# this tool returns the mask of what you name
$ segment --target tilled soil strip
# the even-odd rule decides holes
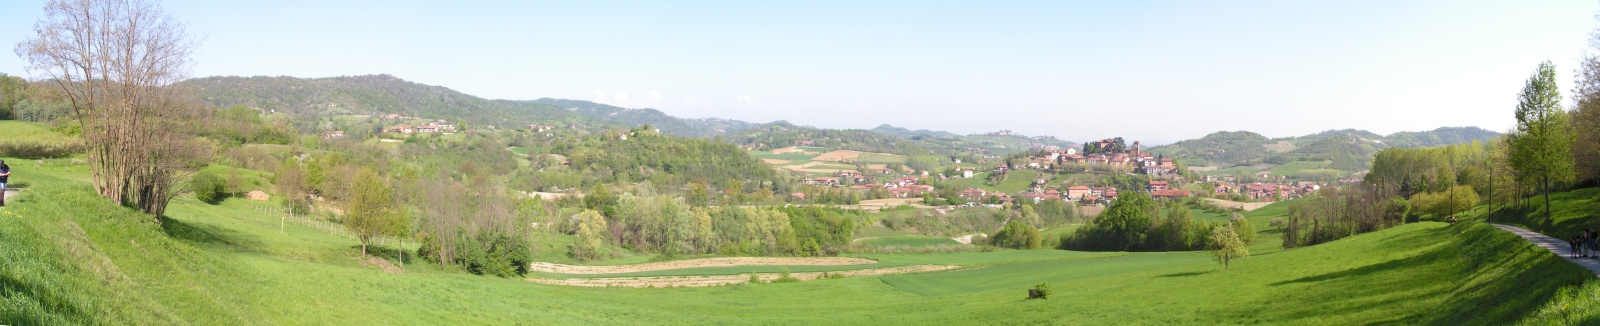
[[[830,266],[874,264],[878,261],[863,258],[841,257],[720,257],[628,265],[604,266],[579,266],[540,262],[530,263],[530,271],[567,274],[611,274],[705,267],[750,266]]]
[[[749,283],[750,274],[738,274],[736,275],[675,276],[578,279],[559,279],[529,278],[528,281],[544,284],[589,287],[632,287],[636,288],[651,287],[657,288],[674,287],[701,287],[740,284]],[[808,281],[824,278],[831,274],[839,274],[846,277],[869,276],[950,270],[961,267],[953,265],[915,265],[906,266],[827,272],[811,272],[791,273],[790,276],[802,281]],[[762,282],[770,282],[781,277],[780,273],[759,273],[758,276]]]

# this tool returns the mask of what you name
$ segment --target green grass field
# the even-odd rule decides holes
[[[1002,183],[996,186],[989,186],[984,182],[990,173],[986,172],[974,174],[972,178],[953,179],[946,184],[982,189],[992,192],[997,191],[1015,195],[1015,194],[1024,190],[1031,189],[1031,185],[1034,180],[1039,177],[1039,172],[1030,170],[1017,170],[1008,172],[1011,174]]]
[[[959,243],[949,238],[940,237],[918,236],[891,236],[889,237],[882,237],[860,240],[859,244],[870,246],[911,246],[915,247],[922,246],[955,245]]]
[[[25,121],[9,120],[0,120],[0,138],[10,138],[35,137],[43,135],[54,134],[59,135],[59,133],[54,132],[50,126],[43,124]]]
[[[748,153],[757,158],[766,159],[777,159],[795,161],[808,161],[817,156],[812,154],[795,153],[775,154],[769,151],[747,151]]]
[[[862,153],[856,158],[856,162],[864,164],[902,163],[906,161],[906,156],[892,154],[878,153]]]
[[[845,324],[1463,324],[1554,323],[1569,317],[1578,322],[1600,320],[1595,276],[1513,236],[1479,223],[1415,223],[1307,248],[1267,251],[1273,230],[1264,230],[1251,250],[1264,249],[1224,270],[1203,252],[1135,253],[1045,250],[877,255],[878,264],[955,264],[969,267],[955,271],[850,278],[794,283],[691,288],[580,288],[470,275],[408,260],[400,274],[389,274],[357,262],[359,247],[352,239],[300,224],[286,223],[251,209],[256,203],[233,198],[213,206],[184,197],[174,201],[164,223],[98,198],[87,185],[85,166],[57,158],[19,169],[19,178],[34,185],[0,211],[0,324],[68,324]],[[658,276],[751,272],[748,266],[723,269],[666,270]],[[1025,300],[1025,289],[1046,281],[1056,290],[1050,300]],[[1246,214],[1253,223],[1285,212],[1288,206],[1277,204]],[[605,263],[643,262],[651,257],[635,256]],[[1560,304],[1569,304],[1577,316],[1560,315]],[[398,263],[395,250],[379,250],[380,255]]]

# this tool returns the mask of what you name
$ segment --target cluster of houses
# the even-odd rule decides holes
[[[415,133],[441,133],[456,132],[456,125],[446,124],[444,120],[438,120],[435,122],[430,122],[424,125],[418,125],[414,126],[410,125],[404,125],[391,127],[385,130],[386,132],[390,132],[406,134]]]
[[[1173,159],[1160,157],[1152,153],[1142,152],[1138,141],[1134,141],[1131,151],[1111,151],[1085,154],[1079,152],[1077,148],[1055,149],[1047,149],[1042,156],[1030,156],[1025,164],[1026,168],[1041,170],[1059,169],[1063,164],[1074,164],[1127,167],[1151,176],[1164,176],[1178,173],[1176,163]],[[1108,143],[1112,140],[1102,140],[1097,143]],[[1009,168],[1025,168],[1013,166]]]
[[[922,176],[912,175],[902,176],[886,182],[875,182],[869,177],[858,171],[846,170],[836,172],[830,177],[823,177],[809,178],[801,181],[805,184],[827,186],[848,186],[850,190],[865,192],[880,187],[888,192],[889,196],[897,198],[914,197],[935,191],[934,186],[918,183]],[[874,171],[885,175],[894,171],[886,169],[882,171]]]
[[[1217,182],[1214,191],[1214,195],[1229,195],[1238,194],[1253,200],[1288,200],[1306,197],[1322,189],[1321,185],[1308,182],[1293,184],[1262,183],[1238,184],[1227,182]]]
[[[963,199],[975,201],[991,198],[997,198],[999,202],[1005,203],[1020,199],[1036,203],[1052,200],[1071,201],[1086,205],[1107,205],[1119,196],[1119,189],[1108,186],[1090,186],[1076,185],[1067,187],[1061,190],[1039,186],[1017,193],[1015,196],[1001,192],[991,192],[976,188],[970,188],[963,191],[958,196]],[[1170,189],[1170,183],[1166,181],[1149,181],[1145,190],[1153,197],[1159,199],[1179,199],[1193,195],[1189,190]]]

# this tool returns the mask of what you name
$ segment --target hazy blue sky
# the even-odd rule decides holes
[[[1007,129],[1080,141],[1115,136],[1160,143],[1196,137],[1218,130],[1249,130],[1276,137],[1306,134],[1329,129],[1357,128],[1386,133],[1471,125],[1502,131],[1512,124],[1516,95],[1541,60],[1557,63],[1563,94],[1570,90],[1575,63],[1589,48],[1588,35],[1596,26],[1596,1],[1450,1],[1202,1],[1012,2],[850,1],[844,2],[534,1],[167,1],[165,6],[204,39],[191,75],[280,75],[311,77],[386,73],[420,83],[444,86],[481,97],[504,99],[568,98],[597,101],[630,108],[652,107],[680,117],[720,117],[762,122],[780,119],[827,128],[870,128],[880,124],[968,133]],[[30,35],[43,1],[0,2],[0,43],[9,47]],[[0,72],[27,76],[19,57],[0,54]]]

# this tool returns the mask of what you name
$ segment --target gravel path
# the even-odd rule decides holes
[[[1528,240],[1538,246],[1546,249],[1568,261],[1588,269],[1600,276],[1600,259],[1594,258],[1571,258],[1572,251],[1568,241],[1547,236],[1533,231],[1518,227],[1498,224],[1491,224],[1494,226],[1522,237]]]

